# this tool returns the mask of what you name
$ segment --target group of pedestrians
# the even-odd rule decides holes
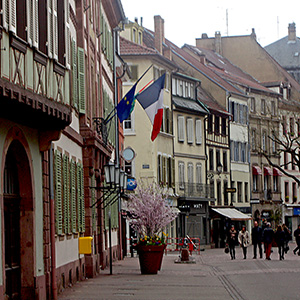
[[[291,237],[291,233],[286,224],[278,225],[276,231],[273,230],[270,223],[268,221],[263,228],[259,226],[257,221],[254,221],[254,226],[252,229],[252,234],[251,234],[253,249],[253,259],[257,259],[257,250],[258,250],[260,258],[263,258],[263,250],[267,260],[271,260],[272,246],[277,246],[278,248],[279,259],[284,261],[284,256],[289,250],[288,244]],[[234,225],[231,225],[228,235],[227,241],[231,258],[233,261],[235,258],[235,247],[238,242],[242,249],[243,253],[243,258],[246,259],[247,257],[247,248],[250,244],[250,237],[249,233],[246,229],[246,225],[243,225],[241,231],[237,232]],[[293,232],[296,240],[297,246],[293,251],[294,255],[298,254],[300,257],[300,223],[297,229]]]

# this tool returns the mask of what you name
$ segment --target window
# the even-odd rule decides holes
[[[27,35],[26,37],[27,23],[27,15],[26,13],[27,9],[26,5],[26,1],[22,0],[16,0],[16,4],[15,2],[16,7],[17,25],[16,30],[17,28],[17,36],[26,41]],[[31,32],[28,32],[28,36],[30,33]]]
[[[242,201],[242,182],[237,182],[237,200],[240,204]]]
[[[271,138],[272,144],[272,152],[273,154],[276,153],[276,144],[275,140],[276,136],[274,131],[272,131],[272,140]]]
[[[217,203],[218,205],[222,205],[222,200],[221,185],[221,181],[217,181]]]
[[[253,175],[253,192],[257,192],[258,190],[258,175]]]
[[[227,194],[226,190],[228,187],[228,182],[226,181],[224,181],[224,205],[228,205],[229,204],[228,201],[228,192]]]
[[[125,159],[125,171],[129,176],[133,176],[134,175],[133,172],[133,161],[129,162],[128,163]]]
[[[193,120],[192,118],[188,118],[187,121],[187,141],[190,145],[191,144],[194,142],[194,135]]]
[[[184,130],[185,132],[184,123],[184,117],[182,116],[178,116],[178,141],[180,142],[184,142],[185,136]]]
[[[170,88],[170,75],[167,71],[165,74],[166,74],[165,77],[165,81],[164,88],[167,90],[171,89]]]
[[[273,190],[274,192],[278,192],[278,176],[273,176]]]
[[[256,130],[254,129],[252,129],[251,134],[251,141],[252,151],[255,151],[256,149]]]
[[[261,99],[261,114],[266,114],[266,106],[265,99]]]
[[[285,190],[284,191],[285,195],[285,199],[288,203],[289,200],[288,197],[289,199],[289,182],[285,182]]]
[[[135,44],[136,42],[136,30],[137,29],[133,28],[132,35],[132,40]]]
[[[227,156],[227,151],[223,151],[223,171],[226,172],[228,171],[228,167]]]
[[[246,161],[246,143],[241,143],[241,161],[245,163]]]
[[[198,119],[195,121],[196,137],[196,144],[198,145],[202,144],[202,120]]]
[[[222,127],[221,132],[223,136],[226,136],[227,132],[227,121],[226,123],[227,119],[226,118],[222,118]]]
[[[210,114],[208,117],[208,133],[212,133],[213,131],[213,115]]]
[[[177,95],[179,96],[183,96],[183,84],[182,80],[177,79]]]
[[[275,116],[275,101],[271,101],[271,112],[272,116]]]
[[[245,182],[244,185],[244,198],[246,203],[249,202],[248,191],[248,182]]]
[[[234,161],[234,152],[235,154],[234,149],[234,142],[232,141],[230,141],[230,160],[233,161]]]
[[[263,151],[267,151],[267,135],[265,131],[264,130],[262,137],[262,149]]]
[[[38,46],[40,47],[38,47],[41,52],[45,54],[47,53],[47,5],[46,7],[47,2],[45,1],[38,1]]]
[[[290,136],[294,136],[295,135],[294,118],[290,118]]]
[[[184,162],[179,162],[178,165],[178,173],[179,183],[179,187],[180,189],[184,189]]]
[[[201,163],[197,163],[196,166],[196,182],[197,184],[201,184],[202,182],[202,165]]]
[[[286,135],[287,134],[287,130],[286,117],[284,116],[283,115],[282,120],[283,134]]]
[[[288,153],[286,152],[284,152],[284,169],[288,169]]]
[[[123,125],[124,133],[128,132],[132,132],[134,127],[133,124],[133,113],[131,113],[131,114],[125,121],[124,119]]]
[[[161,73],[160,75],[160,71],[157,67],[153,67],[154,79],[155,80],[156,80],[160,77]]]
[[[218,150],[216,150],[216,168],[221,164],[220,157],[220,151]]]
[[[214,170],[214,154],[213,156],[214,152],[213,149],[209,149],[209,170]]]
[[[158,183],[161,183],[163,180],[163,174],[162,174],[163,172],[162,171],[163,167],[162,156],[163,155],[159,154],[157,160],[157,173]]]
[[[167,133],[171,134],[173,133],[172,122],[172,113],[170,109],[171,108],[165,107],[164,106],[164,110],[162,124],[161,131]]]
[[[234,161],[237,161],[235,162],[239,161],[239,153],[240,143],[235,141],[234,144]]]
[[[131,81],[136,81],[138,78],[138,66],[136,65],[131,65],[130,67],[131,77]]]
[[[138,44],[142,44],[142,34],[140,31],[138,34]]]
[[[251,98],[250,101],[250,110],[251,112],[255,112],[255,98]]]
[[[293,203],[297,203],[297,191],[296,182],[293,182],[292,185],[292,191],[293,195],[291,196],[293,196],[292,201]]]
[[[300,134],[300,119],[298,119],[297,122],[297,135],[299,138]]]
[[[219,116],[215,116],[215,121],[214,126],[215,124],[214,128],[215,126],[214,131],[215,129],[215,134],[219,134],[220,132],[220,117]]]

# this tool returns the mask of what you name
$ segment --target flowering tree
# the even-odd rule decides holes
[[[177,217],[177,213],[173,211],[166,201],[167,195],[164,189],[155,183],[147,185],[146,186],[142,181],[138,186],[135,194],[131,195],[127,205],[128,210],[131,216],[130,219],[131,227],[135,230],[140,233],[141,236],[152,239],[156,239],[161,232],[164,227],[166,226]]]

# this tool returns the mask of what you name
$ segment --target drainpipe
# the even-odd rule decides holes
[[[230,127],[231,117],[230,117],[228,129],[229,148],[229,152],[230,156],[229,158],[230,172],[230,187],[232,187],[232,176],[231,159],[231,152],[230,135]],[[232,95],[229,93],[228,92],[227,101],[227,110],[229,113],[230,103],[230,99]],[[233,197],[231,193],[230,198],[231,198],[230,201],[230,206],[233,206],[232,197]]]
[[[54,193],[53,172],[53,165],[54,167],[53,158],[53,146],[51,142],[51,144],[49,154],[49,180],[50,212],[50,231],[51,253],[51,278],[52,294],[52,298],[53,300],[57,300],[57,290],[56,271],[56,263],[55,242],[55,212],[54,197]]]

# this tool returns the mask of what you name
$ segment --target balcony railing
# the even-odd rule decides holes
[[[186,183],[176,183],[175,187],[176,189],[176,193],[181,197],[185,197],[210,198],[214,198],[214,189],[213,185],[209,184]]]

